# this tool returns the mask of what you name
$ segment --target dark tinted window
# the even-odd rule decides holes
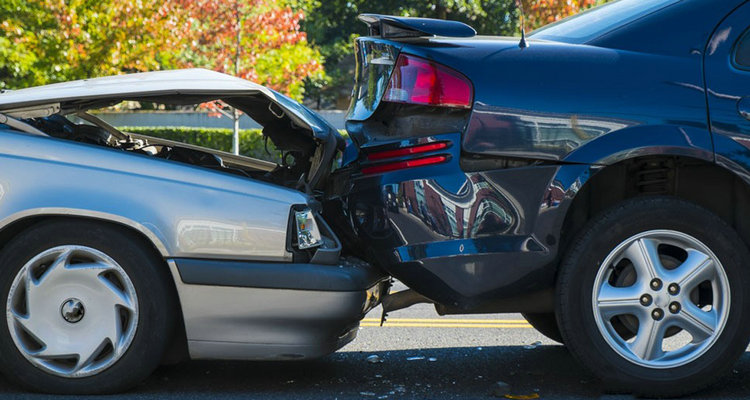
[[[735,61],[737,65],[750,68],[750,29],[745,32],[739,41],[736,48],[735,53]]]
[[[584,43],[626,24],[632,22],[649,14],[676,3],[681,0],[616,0],[609,3],[591,9],[541,28],[531,33],[532,38],[572,43]]]

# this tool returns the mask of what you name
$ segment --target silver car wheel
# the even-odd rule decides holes
[[[138,322],[138,302],[134,286],[127,274],[119,264],[102,252],[89,247],[69,245],[52,248],[35,256],[20,269],[11,285],[6,306],[8,328],[15,345],[22,355],[35,366],[51,374],[69,378],[85,377],[97,374],[117,362],[127,350],[134,338]]]
[[[719,260],[708,247],[692,236],[674,230],[651,230],[628,238],[611,251],[602,264],[596,276],[592,299],[594,315],[599,331],[614,351],[631,362],[649,368],[673,368],[687,364],[703,355],[717,340],[726,324],[730,306],[730,289],[725,271]]]

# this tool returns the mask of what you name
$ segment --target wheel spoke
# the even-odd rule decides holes
[[[109,302],[114,306],[119,306],[127,309],[131,311],[135,311],[135,307],[132,301],[126,293],[122,291],[119,287],[115,286],[112,281],[100,275],[98,277],[102,285],[107,289],[102,295]]]
[[[11,314],[16,323],[20,324],[25,333],[31,336],[38,344],[42,346],[42,351],[46,349],[49,345],[35,332],[43,332],[47,329],[49,329],[48,324],[43,324],[39,321],[35,319],[29,319],[28,317],[20,315],[14,311],[11,311]]]
[[[92,363],[95,359],[101,352],[107,343],[106,339],[98,342],[83,343],[74,350],[78,358],[77,362],[72,372],[75,373],[86,367]]]
[[[597,305],[602,316],[607,320],[619,315],[634,314],[638,312],[640,308],[640,298],[642,291],[638,285],[634,285],[627,287],[615,287],[606,282],[600,289],[597,299]]]
[[[664,329],[662,324],[645,315],[639,318],[639,327],[634,341],[628,344],[629,350],[639,358],[646,361],[652,361],[663,355],[662,344],[664,337]]]
[[[694,343],[701,342],[711,336],[715,332],[718,321],[718,315],[715,309],[709,311],[705,311],[693,304],[688,302],[683,307],[677,318],[676,322],[678,326],[686,330],[693,338]]]
[[[62,271],[68,266],[69,259],[72,254],[72,250],[65,250],[59,253],[55,259],[46,270],[43,275],[36,279],[32,276],[33,272],[31,268],[27,268],[28,280],[35,286],[39,286],[46,282],[53,281],[60,276]],[[30,288],[33,285],[29,285]]]
[[[661,275],[663,269],[658,253],[658,243],[654,240],[645,238],[641,238],[632,242],[625,250],[622,257],[630,260],[638,276],[638,279],[648,281]]]
[[[683,290],[683,292],[688,292],[702,282],[712,279],[715,275],[715,264],[711,257],[697,250],[689,249],[687,258],[683,263],[673,270],[667,272],[667,279],[678,284]]]

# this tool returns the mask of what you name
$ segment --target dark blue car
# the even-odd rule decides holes
[[[379,266],[412,289],[385,298],[387,312],[418,302],[433,302],[440,314],[522,312],[540,332],[566,345],[577,358],[612,387],[648,395],[673,396],[701,390],[730,369],[750,340],[750,89],[750,3],[744,0],[618,0],[531,33],[527,39],[476,36],[473,28],[457,22],[375,15],[361,15],[371,34],[357,40],[357,74],[346,126],[355,150],[329,183],[339,197],[325,204],[327,218],[333,219],[347,250]]]

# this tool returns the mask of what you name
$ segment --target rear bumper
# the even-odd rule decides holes
[[[175,280],[183,314],[190,357],[194,359],[220,359],[275,360],[316,358],[335,351],[355,338],[359,322],[366,312],[378,304],[387,286],[387,277],[369,264],[354,260],[344,260],[336,265],[261,263],[215,260],[172,259],[168,261]]]
[[[344,211],[329,210],[326,215],[345,215],[349,218],[330,219],[345,247],[354,250],[355,254],[379,266],[417,292],[443,305],[468,312],[542,312],[553,309],[551,293],[554,287],[562,226],[568,206],[581,184],[579,177],[590,167],[585,165],[540,165],[466,172],[460,164],[459,146],[455,146],[452,161],[442,165],[353,178],[349,191],[338,200],[325,204],[330,208],[341,207]]]

